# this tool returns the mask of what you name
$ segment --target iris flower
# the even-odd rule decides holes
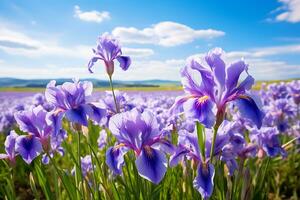
[[[145,110],[142,114],[136,109],[115,115],[110,119],[109,126],[112,133],[116,138],[118,142],[115,146],[108,149],[106,155],[106,163],[115,174],[121,174],[124,163],[124,156],[129,150],[133,150],[136,156],[136,160],[135,162],[139,175],[148,180],[156,184],[160,182],[166,173],[167,165],[166,151],[171,151],[172,147],[169,141],[163,138],[161,132],[160,134],[159,126],[155,117],[149,112]]]
[[[239,109],[242,116],[251,120],[260,128],[262,124],[263,113],[259,108],[255,101],[247,92],[252,86],[254,82],[254,78],[248,74],[248,65],[242,60],[237,61],[227,66],[222,58],[223,50],[219,48],[215,48],[209,52],[205,57],[205,62],[201,62],[193,58],[188,61],[188,63],[181,72],[183,88],[184,86],[185,95],[177,98],[171,109],[173,113],[181,112],[183,110],[187,118],[192,118],[202,123],[207,127],[211,127],[215,124],[220,125],[224,117],[227,103],[234,102]],[[246,72],[246,78],[238,84],[240,75],[244,72]]]
[[[88,64],[88,68],[91,73],[93,73],[92,70],[93,65],[99,60],[103,61],[105,65],[107,74],[111,77],[114,71],[114,60],[116,60],[120,63],[120,67],[125,71],[130,67],[131,61],[130,57],[126,56],[122,56],[121,45],[120,47],[119,41],[113,38],[109,35],[109,34],[105,33],[103,35],[99,37],[97,41],[97,45],[96,49],[93,49],[94,56],[91,59]]]
[[[75,79],[73,83],[71,82],[66,82],[61,85],[55,86],[56,82],[53,80],[48,84],[46,89],[45,94],[47,101],[53,104],[56,108],[56,112],[65,114],[66,118],[71,122],[86,126],[88,125],[88,117],[99,124],[106,116],[106,110],[100,106],[90,102],[90,99],[92,92],[93,87],[91,82],[85,81],[81,82]]]
[[[11,164],[15,164],[15,157],[17,154],[17,152],[15,150],[15,143],[18,136],[18,134],[14,131],[10,131],[10,134],[7,136],[4,144],[5,148],[5,154],[0,154],[0,159],[4,159],[8,160]]]

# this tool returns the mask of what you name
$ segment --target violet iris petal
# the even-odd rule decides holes
[[[257,128],[261,128],[262,124],[262,119],[263,121],[264,114],[258,107],[254,100],[249,96],[241,96],[235,100],[235,102],[241,114],[241,116],[251,120],[257,127]]]
[[[143,148],[140,154],[137,158],[135,164],[136,162],[137,169],[140,175],[144,178],[156,184],[158,184],[163,178],[166,172],[167,168],[167,161],[166,157],[164,153],[158,150],[154,149],[150,147],[147,147]]]
[[[203,199],[208,199],[212,194],[214,185],[213,181],[215,173],[215,171],[214,166],[210,163],[205,164],[205,163],[201,164],[199,164],[197,171],[197,175],[193,182],[194,187],[199,191]]]
[[[102,119],[106,118],[106,110],[99,106],[90,102],[91,94],[92,94],[93,86],[91,82],[86,81],[82,82],[75,80],[72,82],[65,82],[64,84],[56,86],[55,81],[51,81],[47,86],[45,93],[46,98],[48,102],[53,104],[57,110],[54,111],[65,113],[65,114],[69,121],[80,124],[86,126],[88,125],[88,118],[92,119],[97,123],[101,123]]]
[[[171,109],[172,113],[179,113],[183,110],[186,116],[194,119],[204,124],[208,128],[212,127],[216,120],[216,113],[219,113],[220,117],[225,113],[227,103],[231,102],[238,99],[242,96],[247,96],[246,91],[250,89],[254,82],[254,80],[248,73],[248,66],[243,60],[232,63],[228,68],[221,56],[225,53],[219,47],[208,52],[204,60],[201,62],[193,58],[189,59],[186,65],[181,72],[182,80],[182,84],[185,92],[185,96],[177,99]],[[254,101],[250,101],[248,105],[247,109],[253,109],[243,116],[253,121],[259,128],[261,125],[263,116],[259,108]],[[238,85],[240,76],[243,71],[247,73],[246,79]],[[243,113],[247,112],[245,106],[239,108]],[[255,112],[258,118],[252,117]],[[196,82],[198,78],[200,81]]]
[[[156,184],[158,184],[163,178],[166,171],[166,163],[165,150],[168,151],[172,149],[166,139],[162,137],[162,134],[159,129],[159,125],[153,114],[146,110],[142,113],[136,109],[135,109],[112,116],[109,123],[109,127],[112,133],[118,139],[118,144],[114,147],[108,148],[106,155],[106,163],[115,173],[120,174],[122,171],[122,167],[124,163],[124,152],[123,148],[134,151],[137,157],[136,164],[139,174],[144,178]]]
[[[101,60],[104,62],[108,75],[110,76],[113,74],[114,70],[114,60],[117,59],[117,60],[120,64],[120,66],[123,70],[127,70],[129,67],[131,63],[131,61],[130,57],[126,56],[122,56],[121,45],[120,47],[119,41],[114,38],[108,34],[106,33],[99,37],[97,41],[97,45],[96,49],[93,49],[93,53],[95,54],[91,59],[88,64],[88,68],[91,73],[92,73],[92,68],[95,63],[99,60]]]
[[[26,163],[29,164],[42,152],[42,146],[39,140],[35,137],[30,135],[29,136],[21,135],[23,136],[19,136],[16,140],[16,150],[21,156]]]

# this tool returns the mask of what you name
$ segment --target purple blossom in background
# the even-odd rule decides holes
[[[128,150],[132,150],[135,152],[136,158],[135,162],[139,175],[148,180],[156,184],[160,182],[164,176],[167,168],[167,159],[164,151],[172,152],[172,144],[163,138],[159,130],[159,126],[153,114],[148,111],[141,113],[136,109],[133,110],[114,115],[110,120],[109,127],[112,133],[116,138],[118,142],[116,146],[108,148],[106,155],[106,163],[114,173],[121,174],[124,163],[124,156]]]
[[[103,61],[105,65],[107,74],[111,77],[114,71],[114,60],[116,60],[120,63],[120,67],[124,70],[128,69],[131,63],[131,61],[130,57],[126,56],[122,56],[121,45],[120,47],[119,41],[113,38],[108,34],[106,33],[99,37],[97,41],[97,45],[96,49],[93,49],[94,56],[91,59],[88,64],[88,68],[91,73],[92,73],[92,68],[95,63],[99,60]]]
[[[102,105],[102,107],[106,108],[108,116],[108,118],[109,118],[115,114],[117,113],[113,95],[111,91],[107,91],[105,92],[105,96],[104,98],[100,100],[100,105]],[[115,90],[114,93],[115,93],[116,101],[118,105],[119,109],[120,112],[124,112],[130,110],[134,107],[133,105],[128,103],[127,101],[128,97],[125,92],[120,92],[119,90]]]
[[[281,146],[279,138],[278,132],[276,129],[276,128],[267,127],[263,127],[263,128],[259,130],[255,129],[251,130],[251,134],[250,137],[252,141],[258,145],[259,151],[259,157],[266,153],[266,155],[270,157],[274,157],[280,155],[284,157],[286,157],[286,153],[284,149]]]
[[[33,135],[23,135],[16,138],[16,150],[21,156],[26,163],[29,164],[42,152],[42,146],[38,138]]]
[[[81,166],[82,174],[85,178],[88,174],[88,173],[93,172],[93,170],[95,166],[92,165],[92,159],[90,155],[86,155],[85,157],[81,157]],[[72,170],[72,174],[75,175],[75,166]]]
[[[0,154],[0,159],[4,159],[8,160],[13,166],[15,163],[15,156],[18,154],[15,151],[15,143],[18,136],[18,134],[14,131],[10,131],[10,134],[7,136],[4,144],[5,148],[5,154]]]
[[[298,105],[299,106],[300,103],[300,80],[295,80],[289,83],[289,87],[291,94],[292,97],[294,101],[294,103]],[[300,108],[298,106],[298,109]]]
[[[91,96],[93,87],[91,82],[86,82],[88,81],[80,82],[74,79],[74,82],[65,82],[64,84],[56,86],[55,81],[51,81],[47,86],[45,94],[47,101],[54,105],[56,108],[56,112],[60,112],[64,113],[67,119],[72,122],[80,124],[86,126],[88,125],[88,117],[94,121],[100,123],[106,115],[106,110],[98,105],[90,103]]]
[[[250,119],[260,128],[262,124],[263,114],[253,98],[246,92],[251,88],[254,82],[253,77],[248,74],[248,65],[242,60],[233,63],[227,66],[221,57],[223,53],[222,49],[217,48],[210,51],[205,57],[206,66],[203,61],[202,63],[194,59],[190,59],[181,72],[182,82],[185,92],[184,96],[176,98],[176,102],[171,109],[173,113],[180,112],[183,110],[187,118],[192,118],[202,123],[207,127],[212,127],[216,121],[219,126],[222,121],[224,116],[227,103],[234,102],[238,108],[243,117]],[[246,72],[247,76],[240,84],[238,84],[239,78],[242,72]],[[200,85],[197,81],[201,78]],[[218,111],[215,115],[214,108]]]

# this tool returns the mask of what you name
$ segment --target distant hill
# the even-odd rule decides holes
[[[28,79],[4,78],[0,78],[0,87],[4,88],[7,87],[31,87],[42,88],[46,86],[52,79]],[[114,85],[117,87],[155,87],[171,85],[174,86],[179,86],[180,82],[179,81],[159,80],[153,79],[155,80],[134,81],[114,81]],[[107,80],[89,79],[79,79],[81,80],[85,80],[90,81],[93,83],[94,87],[109,87],[109,83]],[[67,81],[73,81],[70,79],[55,79],[57,83],[57,84],[61,84]]]

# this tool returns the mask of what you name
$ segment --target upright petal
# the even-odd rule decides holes
[[[194,187],[199,191],[203,199],[207,199],[212,195],[214,184],[214,179],[215,171],[214,166],[210,163],[204,164],[206,163],[200,163],[197,170],[197,175],[193,182]]]
[[[121,56],[117,57],[118,62],[120,63],[120,67],[125,71],[128,69],[131,64],[131,58],[127,56]]]
[[[262,122],[264,115],[264,114],[257,105],[255,101],[249,96],[245,95],[240,95],[235,101],[236,106],[237,104],[238,109],[241,114],[241,116],[250,120],[259,128],[262,126]]]
[[[236,87],[240,76],[243,71],[247,68],[247,64],[242,60],[235,62],[230,65],[227,70],[227,74],[226,85],[227,92],[229,92],[234,88]]]
[[[205,58],[206,61],[213,71],[214,75],[216,78],[221,88],[223,88],[225,84],[225,67],[226,67],[225,63],[221,57],[223,53],[223,50],[220,48],[216,48],[210,51],[209,51]]]
[[[139,175],[153,183],[158,184],[163,178],[166,172],[167,166],[167,160],[165,154],[158,150],[152,148],[148,146],[147,146],[142,149],[142,150],[140,154],[136,160],[136,164]]]
[[[214,88],[216,84],[215,83],[214,78],[211,71],[203,66],[198,62],[195,60],[191,60],[189,64],[189,68],[190,66],[192,70],[193,69],[199,72],[201,76],[201,81],[200,92],[201,90],[203,94],[207,94],[212,98],[214,98]]]

